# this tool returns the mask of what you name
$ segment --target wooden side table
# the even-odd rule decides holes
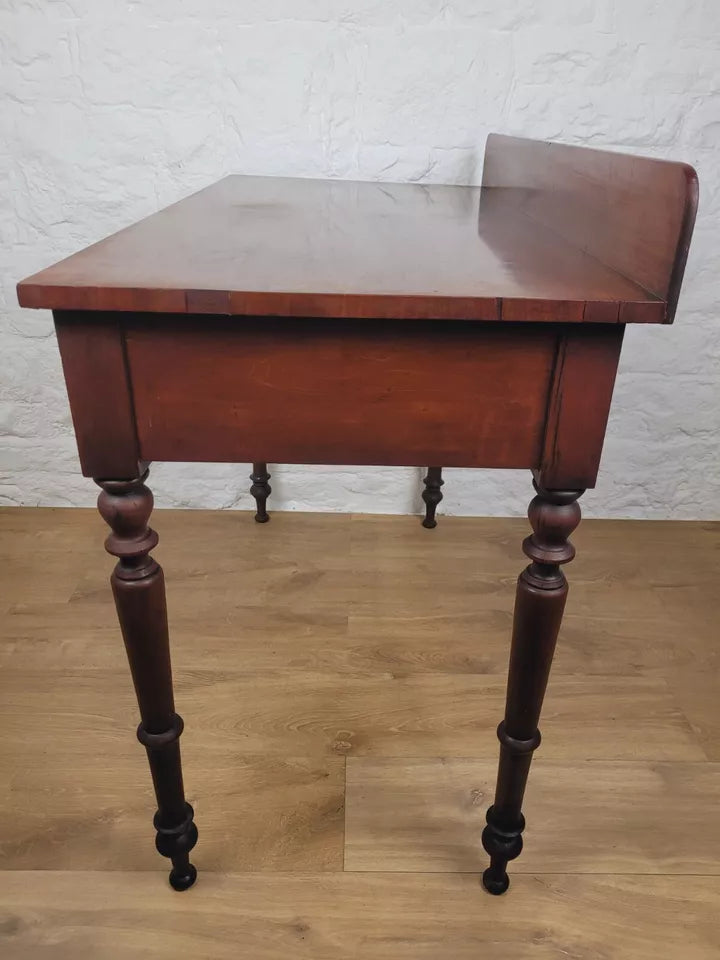
[[[154,501],[146,483],[149,461],[263,461],[298,463],[416,465],[531,469],[536,490],[528,511],[532,532],[522,545],[529,562],[518,582],[496,795],[481,840],[491,859],[482,882],[495,895],[508,889],[507,863],[521,853],[524,822],[521,807],[532,755],[540,742],[539,717],[568,588],[562,568],[575,554],[568,537],[581,520],[578,499],[596,478],[625,324],[673,321],[696,210],[698,181],[690,166],[494,135],[488,140],[482,188],[241,177],[230,177],[18,284],[21,306],[53,309],[83,474],[100,485],[99,509],[110,529],[105,548],[118,559],[111,582],[140,710],[139,740],[147,750],[157,801],[157,849],[172,861],[171,884],[180,891],[192,885],[197,874],[188,857],[198,838],[191,807],[185,801],[178,741],[184,726],[173,701],[163,572],[150,554],[159,537],[147,524]]]

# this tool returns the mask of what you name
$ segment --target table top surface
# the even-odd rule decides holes
[[[662,319],[664,302],[523,212],[519,191],[510,187],[476,187],[231,176],[19,283],[20,305],[67,310],[131,310],[140,312],[383,318],[454,318],[472,320],[582,320]]]

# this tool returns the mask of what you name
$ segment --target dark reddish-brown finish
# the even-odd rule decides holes
[[[154,822],[157,833],[156,844],[158,851],[172,860],[170,883],[177,890],[187,889],[195,880],[196,870],[189,860],[189,853],[197,841],[192,808],[185,800],[180,757],[179,740],[183,727],[182,719],[175,711],[173,692],[163,571],[149,553],[158,543],[158,535],[147,526],[154,498],[144,482],[147,476],[146,471],[139,479],[128,481],[102,481],[97,507],[112,531],[106,541],[106,550],[119,559],[110,579],[141,716],[137,737],[147,750],[158,806]]]
[[[523,543],[523,550],[532,562],[518,578],[508,681],[505,716],[498,729],[501,751],[494,805],[487,811],[487,825],[482,836],[484,848],[491,856],[491,862],[483,877],[484,885],[491,894],[504,893],[509,884],[506,868],[508,861],[520,855],[525,822],[521,810],[532,754],[541,742],[538,724],[568,590],[567,582],[560,565],[573,559],[575,552],[568,538],[580,521],[581,514],[577,501],[583,490],[546,490],[536,485],[537,496],[531,502],[528,513],[533,532]]]
[[[531,562],[518,581],[505,719],[498,728],[501,756],[496,794],[482,841],[492,860],[483,880],[491,894],[508,889],[507,863],[521,852],[524,821],[521,809],[532,753],[540,741],[538,722],[568,588],[561,568],[575,553],[567,538],[580,520],[577,497],[595,484],[625,324],[670,321],[674,315],[696,209],[697,183],[693,169],[681,164],[502,137],[489,138],[482,188],[231,177],[19,284],[21,305],[53,308],[82,469],[103,487],[99,506],[112,531],[107,548],[120,560],[111,580],[141,712],[140,740],[147,747],[159,809],[155,820],[158,850],[173,860],[171,883],[181,890],[196,877],[188,856],[197,835],[183,789],[178,740],[183,725],[174,710],[162,571],[148,553],[158,540],[147,524],[153,500],[144,482],[145,460],[250,461],[254,456],[253,489],[262,521],[269,488],[266,462],[524,467],[534,472],[537,494],[528,511],[533,532],[523,545]],[[426,525],[431,526],[441,494],[441,467],[430,467],[426,481]]]
[[[269,521],[270,517],[267,511],[266,506],[267,500],[271,493],[272,489],[269,483],[270,475],[267,469],[267,463],[263,462],[253,462],[253,468],[250,476],[251,482],[250,492],[256,502],[256,511],[254,519],[259,523],[265,523]]]
[[[427,472],[423,480],[424,485],[424,489],[422,493],[422,498],[425,504],[425,515],[422,521],[422,526],[427,529],[433,529],[437,526],[436,513],[437,508],[443,498],[441,487],[445,484],[442,478],[442,467],[434,467],[432,466],[427,468]]]
[[[483,175],[483,194],[494,198],[499,191],[511,198],[525,216],[553,237],[564,240],[633,281],[654,297],[666,302],[666,322],[674,318],[697,209],[699,187],[695,170],[687,164],[491,134],[486,147]],[[646,308],[645,318],[634,310],[628,315],[629,304],[623,304],[619,316],[621,322],[650,322],[658,319],[654,310]],[[594,306],[592,321],[603,321]]]
[[[422,521],[422,526],[428,529],[434,529],[437,525],[436,516],[436,510],[443,497],[441,489],[444,483],[441,467],[428,467],[426,475],[423,480],[424,486],[422,497],[425,504],[425,515]],[[267,523],[270,518],[266,506],[267,500],[272,491],[269,482],[270,476],[265,462],[253,462],[250,492],[256,503],[255,521],[259,523]]]
[[[126,359],[124,338],[117,313],[100,315],[80,313],[67,320],[56,316],[56,330],[81,464],[85,475],[98,478],[133,478],[137,476],[140,460]]]
[[[268,320],[263,324],[228,327],[224,322],[175,320],[128,323],[126,341],[140,449],[143,460],[249,461],[259,447],[272,462],[410,465],[436,460],[454,466],[532,467],[540,461],[546,405],[557,340],[556,328],[546,325],[506,328],[491,325],[419,322],[411,328],[397,322],[315,321]]]
[[[20,305],[58,309],[398,319],[527,320],[603,322],[661,321],[674,310],[696,205],[697,179],[686,165],[493,136],[488,141],[483,188],[472,187],[241,177],[229,177],[18,284]]]
[[[566,326],[560,334],[547,412],[543,450],[537,476],[542,485],[548,488],[561,486],[589,488],[593,486],[597,475],[625,325],[611,326]]]
[[[56,312],[56,321],[83,472],[94,477],[132,477],[140,460],[249,462],[259,447],[275,462],[413,465],[440,459],[444,466],[529,467],[546,485],[561,484],[564,477],[585,488],[595,485],[624,325],[516,324],[511,327],[455,322],[414,324],[344,321],[342,328],[329,321],[267,319],[264,324],[228,327],[222,318],[107,314],[89,322],[86,312]]]

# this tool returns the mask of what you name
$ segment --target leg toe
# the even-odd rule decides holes
[[[175,868],[170,872],[169,879],[170,884],[175,891],[183,891],[188,889],[194,884],[197,877],[197,871],[193,863],[189,863],[181,868]]]
[[[504,894],[509,889],[509,878],[506,872],[499,875],[489,868],[484,871],[482,878],[482,882],[485,889],[488,893],[496,896]]]

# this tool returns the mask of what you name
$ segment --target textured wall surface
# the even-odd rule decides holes
[[[0,504],[92,504],[95,487],[80,476],[50,314],[16,307],[15,281],[230,172],[461,183],[479,182],[485,136],[490,130],[640,152],[693,162],[700,175],[701,208],[676,325],[628,330],[598,487],[584,498],[586,515],[709,519],[720,515],[720,284],[717,230],[720,205],[720,3],[714,0],[337,0],[136,0],[0,0],[0,353],[2,364],[0,411]],[[273,469],[273,508],[406,512],[419,510],[419,470],[277,467]],[[152,477],[158,506],[248,507],[248,465],[156,465]],[[526,473],[451,471],[446,475],[444,512],[510,514],[524,512],[531,487]]]

